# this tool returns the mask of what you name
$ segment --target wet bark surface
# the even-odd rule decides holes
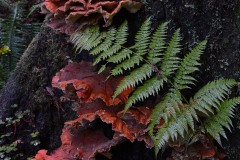
[[[114,23],[119,24],[125,18],[129,19],[130,27],[130,35],[134,34],[144,20],[150,16],[152,17],[153,29],[157,27],[161,22],[170,21],[169,32],[170,36],[176,28],[181,28],[183,40],[182,44],[183,48],[182,57],[187,50],[204,39],[208,39],[207,49],[201,59],[202,65],[199,73],[195,74],[198,80],[196,90],[211,80],[223,77],[226,78],[233,78],[240,81],[240,49],[239,51],[240,43],[240,2],[237,0],[208,0],[204,1],[188,0],[177,1],[163,0],[141,0],[143,7],[136,15],[129,14],[123,11],[115,18]],[[76,115],[72,112],[68,103],[58,106],[56,98],[47,92],[46,87],[51,87],[51,79],[58,70],[67,64],[68,60],[79,61],[83,58],[84,59],[92,60],[86,53],[74,54],[72,45],[67,42],[65,35],[56,33],[48,27],[43,27],[39,35],[34,39],[25,52],[1,93],[0,98],[0,118],[10,117],[18,110],[23,110],[30,109],[32,116],[31,123],[27,123],[19,128],[19,137],[26,142],[30,141],[29,135],[20,133],[26,130],[39,130],[41,145],[33,149],[27,142],[23,146],[22,152],[27,155],[33,155],[39,148],[43,148],[52,150],[60,145],[60,139],[59,139],[64,122],[70,119],[74,119]],[[154,155],[153,151],[144,149],[141,143],[128,144],[113,151],[120,156],[114,159],[126,159],[132,160],[153,159]],[[238,126],[240,126],[240,114],[238,110],[233,121],[235,126],[231,133],[228,133],[229,141],[223,141],[223,147],[230,160],[240,159],[240,143]],[[54,94],[57,97],[61,96],[61,92],[54,90]],[[127,145],[132,152],[125,151]],[[16,108],[11,108],[15,104],[19,106]],[[236,89],[232,95],[238,94]],[[64,112],[59,108],[63,106]],[[2,133],[5,129],[0,129]]]

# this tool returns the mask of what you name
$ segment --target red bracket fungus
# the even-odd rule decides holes
[[[108,106],[121,104],[125,104],[127,100],[128,96],[133,90],[133,88],[129,88],[121,93],[120,95],[113,100],[112,97],[114,91],[122,79],[122,77],[112,77],[106,80],[106,78],[109,74],[109,71],[105,71],[101,74],[97,74],[94,70],[94,68],[90,62],[83,62],[77,63],[70,63],[53,77],[52,82],[52,86],[60,89],[66,93],[65,97],[75,100],[79,99],[81,103],[88,103],[98,98],[103,100],[106,104]]]
[[[112,100],[112,95],[117,86],[122,79],[121,77],[113,77],[106,80],[106,77],[110,74],[107,70],[100,75],[95,72],[91,62],[82,62],[80,63],[70,63],[53,77],[52,82],[52,86],[60,89],[65,92],[66,96],[71,95],[67,98],[75,101],[74,111],[77,111],[78,118],[74,120],[66,122],[62,132],[61,138],[62,144],[59,148],[52,152],[51,155],[47,155],[47,150],[41,150],[38,152],[33,160],[55,160],[64,159],[69,160],[80,159],[85,160],[94,159],[95,155],[99,153],[103,155],[111,149],[111,147],[116,145],[123,141],[129,140],[132,142],[136,140],[145,142],[147,148],[153,148],[153,143],[147,132],[147,126],[150,121],[149,117],[151,113],[151,109],[145,107],[131,108],[123,115],[123,109],[129,94],[132,92],[133,88],[130,88],[119,95],[116,99]],[[112,138],[105,136],[104,128],[100,126],[92,126],[97,119],[104,123],[111,125],[111,129],[114,133]]]
[[[73,134],[66,128],[64,128],[62,132],[61,139],[62,143],[61,147],[54,151],[51,155],[46,155],[47,151],[45,150],[39,150],[37,154],[33,160],[74,160],[78,159],[85,160],[94,159],[95,154],[108,151],[111,147],[116,145],[120,142],[121,142],[123,138],[118,135],[120,134],[115,134],[113,138],[114,139],[109,140],[108,138],[104,136],[104,132],[100,129],[87,129],[80,132],[77,132]]]
[[[44,6],[49,12],[53,13],[53,19],[47,24],[51,27],[62,33],[71,34],[75,31],[87,25],[93,25],[97,24],[98,20],[103,18],[105,23],[104,26],[106,27],[111,25],[113,17],[123,8],[134,14],[136,12],[140,9],[141,5],[140,3],[132,0],[45,0]]]
[[[151,148],[153,147],[153,144],[150,138],[147,133],[147,125],[149,124],[150,120],[149,118],[151,111],[149,108],[145,107],[141,107],[130,109],[124,114],[123,113],[123,108],[122,106],[112,107],[108,107],[104,105],[99,101],[97,101],[87,104],[83,104],[83,105],[79,107],[78,114],[79,118],[76,119],[65,123],[65,124],[68,128],[72,128],[72,129],[80,127],[84,127],[88,122],[91,122],[97,119],[99,119],[103,122],[109,124],[111,124],[113,132],[114,131],[122,137],[124,137],[132,142],[135,140],[141,141],[144,140],[146,144],[146,147]]]
[[[97,99],[92,102],[80,104],[81,105],[77,111],[79,118],[71,121],[65,122],[65,126],[63,129],[61,137],[62,145],[57,149],[50,154],[52,155],[47,155],[47,150],[40,150],[37,154],[33,160],[57,160],[64,159],[69,160],[80,159],[85,160],[94,159],[95,155],[99,153],[104,153],[109,151],[113,145],[114,147],[121,142],[128,140],[132,142],[136,140],[141,141],[145,141],[146,147],[150,148],[153,147],[153,143],[150,138],[148,134],[146,129],[149,122],[149,117],[151,110],[146,107],[142,107],[130,109],[123,115],[123,106],[110,107],[105,105],[104,101]],[[105,136],[103,128],[96,127],[89,125],[98,118],[104,123],[111,124],[114,134],[112,138],[109,138]]]

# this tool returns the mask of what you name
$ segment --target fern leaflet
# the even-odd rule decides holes
[[[99,28],[98,26],[94,26],[92,27],[86,28],[85,32],[77,32],[75,33],[70,37],[71,41],[75,44],[74,46],[76,50],[77,51],[81,52],[83,49],[88,50],[89,50],[98,45],[102,42],[102,39],[106,36],[102,36],[104,35],[103,33],[101,37],[99,31],[98,33]]]
[[[137,52],[134,53],[139,56],[143,56],[143,55],[147,54],[149,45],[149,41],[151,33],[150,31],[151,27],[151,22],[149,17],[142,25],[137,33],[135,37],[135,45],[130,48],[133,49]]]
[[[144,64],[144,65],[130,73],[131,74],[127,76],[121,81],[120,85],[119,85],[114,93],[113,98],[116,98],[117,94],[118,95],[124,90],[131,87],[135,87],[137,85],[141,82],[142,84],[143,80],[145,80],[151,76],[153,71],[151,65],[147,64]]]
[[[160,68],[163,72],[165,77],[169,76],[178,66],[179,58],[175,56],[180,50],[180,39],[181,41],[180,34],[180,30],[178,29],[174,34],[168,46],[164,55],[163,60],[164,60]],[[160,52],[163,48],[162,43],[159,48],[157,47],[156,42],[158,40],[164,41],[164,33],[166,33],[166,27],[167,23],[162,24],[164,25],[160,25],[159,29],[155,32],[153,41],[151,43],[150,47],[151,47],[149,55],[151,55],[148,57],[152,57],[152,59],[159,61],[157,57],[153,57],[152,53],[153,54],[159,54],[160,56],[159,50]],[[115,92],[113,97],[115,97],[119,94],[127,87],[129,87],[130,82],[130,78],[128,78],[128,80],[124,78],[124,79],[119,85],[116,91]],[[141,93],[139,96],[135,93],[132,94],[134,95],[129,98],[130,100],[125,107],[125,110],[132,104],[140,100],[143,96]],[[124,62],[123,62],[114,69],[112,70],[114,74],[111,75],[116,75],[120,73],[123,73],[123,70],[118,66],[124,67]],[[148,39],[149,35],[150,34],[146,33],[145,29],[141,29],[138,34],[142,33],[146,39],[144,42],[148,45]],[[146,28],[150,25],[149,20],[148,20],[142,25],[144,26],[140,28]],[[134,65],[135,63],[131,59],[127,60],[133,65],[127,68],[131,69]],[[146,72],[142,71],[144,72],[139,72],[140,75],[143,74],[142,77],[146,77],[145,74]],[[155,92],[156,90],[158,93],[158,89],[156,89],[149,92],[145,92],[148,93],[152,93],[150,92],[157,93]],[[126,77],[130,77],[131,77],[132,81],[134,79],[138,77],[132,77],[131,73],[130,75]],[[145,94],[144,97],[147,98],[151,95],[149,94]],[[136,35],[136,39],[139,39],[140,35]],[[155,68],[153,68],[153,67],[149,69],[153,72]],[[136,44],[140,43],[140,40],[137,40]],[[144,89],[148,90],[152,88],[144,88]],[[140,49],[145,50],[146,45],[145,47]],[[138,80],[141,82],[143,78],[142,78]],[[134,84],[133,87],[135,86]]]
[[[152,40],[149,46],[149,50],[148,59],[150,63],[155,64],[159,62],[160,60],[159,56],[162,56],[163,53],[162,53],[165,47],[165,44],[167,25],[169,22],[164,22],[166,23],[161,24],[153,35],[152,38]]]
[[[162,72],[163,72],[166,77],[169,76],[174,73],[174,72],[178,67],[179,62],[179,58],[175,56],[180,52],[180,39],[181,41],[180,33],[180,29],[177,29],[174,34],[168,46],[164,55],[163,60],[160,67]]]
[[[159,150],[168,143],[171,138],[173,141],[177,139],[179,133],[183,138],[184,136],[184,132],[188,132],[188,126],[193,126],[190,128],[194,127],[194,124],[193,117],[189,109],[187,108],[182,108],[178,113],[177,111],[176,117],[171,117],[168,122],[169,123],[164,123],[158,131],[156,135],[156,137],[154,137],[155,149],[155,153],[158,153]]]
[[[196,110],[198,110],[208,115],[208,112],[214,113],[211,107],[212,106],[217,109],[218,109],[218,107],[225,97],[230,91],[230,90],[233,86],[237,84],[235,80],[226,80],[222,79],[220,80],[216,80],[212,82],[209,83],[199,90],[194,96],[193,101],[192,99],[192,104]]]
[[[229,92],[231,87],[237,83],[233,80],[218,80],[209,83],[197,92],[189,105],[180,106],[179,110],[175,109],[172,115],[167,115],[169,111],[164,111],[167,109],[166,104],[170,104],[168,101],[163,103],[166,99],[164,98],[161,105],[161,101],[158,107],[155,107],[152,116],[151,114],[152,121],[149,127],[149,131],[153,138],[156,142],[155,143],[156,150],[158,150],[166,144],[170,139],[175,140],[179,134],[182,136],[185,130],[187,132],[186,124],[191,127],[192,130],[194,130],[194,119],[196,120],[198,119],[197,110],[202,112],[208,115],[208,111],[213,112],[212,107],[216,108],[218,113],[215,115],[204,125],[207,131],[220,143],[220,135],[225,136],[225,133],[222,126],[228,127],[229,128],[228,124],[230,124],[230,120],[229,116],[232,115],[232,108],[236,105],[240,103],[240,98],[236,98],[232,100],[228,100],[223,102],[224,103],[219,104],[218,101],[222,101],[222,98],[225,98],[225,92]],[[155,125],[159,123],[158,121],[163,118],[165,122],[163,126],[158,131],[154,137],[153,129]],[[174,98],[167,96],[167,100]],[[206,100],[206,97],[212,97]],[[178,103],[177,99],[175,102]]]
[[[125,106],[125,111],[129,109],[133,104],[139,101],[142,101],[146,99],[150,96],[154,96],[157,95],[161,88],[163,87],[164,81],[166,81],[167,80],[163,78],[153,77],[145,82],[142,86],[137,87],[136,89],[129,98]]]
[[[94,65],[95,65],[104,60],[110,57],[121,49],[121,45],[117,44],[115,44],[100,54],[95,60],[93,64]]]
[[[120,63],[126,59],[128,58],[128,60],[133,53],[132,51],[126,48],[122,50],[117,54],[110,57],[109,58],[107,61],[107,62],[116,64]]]
[[[143,57],[134,55],[134,56],[131,57],[120,64],[119,64],[111,71],[111,75],[113,75],[114,76],[123,74],[124,71],[129,70],[130,70],[135,67],[135,66],[140,64],[140,63],[143,59]]]
[[[188,54],[187,54],[181,63],[181,64],[175,76],[174,81],[174,85],[173,83],[174,88],[180,90],[189,88],[189,85],[195,84],[192,82],[197,81],[192,77],[188,75],[194,72],[198,70],[197,66],[199,66],[200,65],[198,61],[200,60],[200,57],[203,52],[203,51],[205,48],[207,41],[204,41],[200,43]]]
[[[176,91],[172,90],[172,91],[167,93],[162,99],[154,108],[152,113],[150,117],[151,118],[151,122],[148,128],[149,131],[151,135],[153,134],[153,130],[155,125],[159,123],[162,118],[165,122],[166,123],[168,122],[168,118],[172,116],[176,118],[176,114],[178,110],[179,112],[179,107],[182,103],[181,99],[181,95],[178,91],[178,94]]]
[[[106,33],[102,35],[104,40],[103,40],[101,44],[92,49],[90,52],[91,55],[97,55],[107,50],[112,46],[115,39],[115,37],[117,30],[114,28],[110,28]]]
[[[128,26],[126,20],[119,28],[114,36],[116,37],[113,39],[112,37],[112,41],[113,40],[115,39],[115,40],[112,46],[103,51],[99,56],[98,54],[98,56],[94,62],[93,65],[95,65],[102,61],[107,59],[108,58],[112,56],[122,49],[123,44],[126,43],[128,34]]]
[[[240,104],[240,97],[237,97],[232,99],[226,100],[220,104],[220,105],[216,114],[208,119],[204,126],[205,127],[207,132],[220,144],[221,144],[220,134],[221,135],[227,139],[223,127],[225,127],[229,130],[231,130],[230,128],[230,124],[232,127],[232,123],[230,118],[234,115],[233,111],[236,105]]]

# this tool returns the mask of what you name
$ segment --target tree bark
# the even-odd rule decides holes
[[[133,15],[123,11],[114,18],[114,24],[119,24],[123,19],[128,18],[130,25],[130,33],[133,42],[133,35],[145,19],[152,16],[153,28],[156,28],[161,22],[170,21],[169,34],[173,33],[176,28],[181,28],[183,40],[183,50],[185,51],[204,39],[208,39],[208,44],[204,54],[201,59],[202,65],[199,73],[195,74],[198,80],[197,86],[195,91],[208,82],[208,81],[223,77],[228,78],[240,79],[240,55],[239,51],[240,43],[240,25],[240,1],[236,0],[211,0],[201,1],[185,0],[179,1],[173,0],[171,1],[167,0],[163,1],[159,0],[141,0],[143,7],[137,14]],[[71,119],[76,116],[71,111],[69,103],[64,105],[65,112],[62,112],[57,109],[56,104],[52,97],[46,92],[46,87],[51,87],[51,79],[58,70],[67,64],[68,60],[79,61],[83,59],[91,60],[87,53],[75,54],[72,45],[67,42],[65,35],[56,33],[48,27],[43,26],[41,31],[34,39],[25,52],[13,73],[11,75],[0,95],[0,118],[11,117],[16,110],[21,110],[30,109],[33,116],[33,122],[27,128],[40,131],[40,139],[41,143],[40,147],[33,150],[30,145],[25,144],[23,152],[29,155],[33,154],[39,148],[54,149],[60,144],[59,138],[63,124],[66,120]],[[236,110],[236,115],[233,121],[234,125],[233,133],[228,133],[229,140],[224,142],[223,147],[230,160],[240,159],[240,142],[238,125],[240,126],[239,110]],[[17,109],[10,107],[15,104],[19,105]],[[233,95],[238,95],[237,89],[233,91]],[[25,141],[29,141],[29,137],[24,137]],[[21,138],[25,135],[19,135]]]

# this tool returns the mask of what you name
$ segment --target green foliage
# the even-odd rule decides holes
[[[236,105],[238,105],[240,102],[240,97],[237,97],[235,98],[223,101],[219,106],[214,116],[210,117],[204,124],[204,126],[208,134],[209,133],[220,145],[221,143],[220,135],[227,139],[225,132],[223,127],[224,127],[231,131],[230,126],[231,125],[232,127],[232,123],[230,118],[232,118],[234,114],[233,111]]]
[[[161,89],[164,87],[164,92],[161,96],[160,102],[156,104],[150,117],[151,121],[148,127],[149,133],[154,142],[156,153],[170,141],[176,141],[180,136],[184,138],[187,135],[202,131],[211,135],[217,142],[221,143],[220,139],[220,135],[226,138],[226,136],[223,128],[230,128],[234,107],[240,103],[240,97],[231,99],[227,99],[233,86],[237,84],[236,80],[221,79],[210,82],[203,87],[188,101],[181,92],[186,89],[190,89],[195,84],[196,80],[192,77],[192,73],[198,70],[199,62],[207,43],[206,39],[192,48],[185,56],[182,60],[177,56],[181,50],[181,43],[180,29],[176,30],[168,42],[166,40],[167,22],[160,25],[155,32],[151,35],[151,22],[148,18],[140,28],[135,37],[135,44],[130,47],[126,46],[127,40],[127,23],[125,22],[117,29],[113,27],[107,31],[99,32],[99,28],[95,26],[74,34],[71,39],[75,46],[80,51],[84,49],[90,51],[90,54],[96,56],[94,65],[103,64],[99,72],[104,71],[108,65],[112,67],[111,76],[121,75],[127,73],[127,74],[121,82],[114,93],[113,98],[115,98],[126,89],[133,86],[135,89],[129,98],[125,106],[125,111],[140,101],[147,101],[149,97],[159,95]],[[165,121],[159,129],[159,124],[161,120]],[[92,39],[91,43],[86,43],[88,39]]]
[[[32,138],[31,142],[29,143],[34,146],[38,146],[40,143],[41,142],[37,139],[39,135],[39,132],[32,132],[30,135]]]
[[[230,118],[232,115],[232,111],[235,106],[240,103],[240,97],[229,100],[223,101],[229,93],[232,87],[237,84],[234,80],[215,80],[217,81],[210,82],[197,92],[185,105],[180,98],[181,94],[175,97],[176,94],[169,92],[157,106],[156,105],[151,116],[151,122],[149,126],[149,131],[153,138],[155,143],[156,151],[157,151],[165,145],[166,145],[169,140],[176,140],[180,134],[183,138],[185,134],[189,133],[189,127],[192,133],[199,129],[195,122],[205,119],[207,123],[202,123],[202,126],[199,126],[207,133],[208,133],[216,140],[220,143],[220,138],[219,134],[224,135],[226,134],[222,128],[225,127],[229,128],[229,125],[231,121]],[[165,123],[161,127],[155,134],[154,130],[154,126],[158,124],[160,119],[164,119]],[[220,120],[227,120],[223,123],[218,121]]]
[[[0,78],[1,84],[7,79],[9,72],[13,70],[15,68],[16,64],[32,39],[39,31],[40,29],[41,23],[33,22],[35,23],[27,22],[26,22],[28,17],[27,17],[29,10],[27,5],[28,1],[26,0],[20,0],[14,3],[7,0],[1,0],[3,6],[1,6],[7,9],[9,13],[1,12],[0,13],[0,48],[3,44],[3,46],[7,46],[10,48],[8,53],[5,54],[0,56],[0,70],[1,74],[2,74]]]
[[[8,11],[11,10],[11,6],[9,1],[7,0],[0,0],[0,6],[2,11],[4,9]]]
[[[19,138],[18,137],[18,125],[19,127],[22,123],[24,121],[29,117],[30,113],[29,109],[24,111],[19,111],[15,112],[14,116],[5,118],[4,120],[2,119],[0,119],[0,130],[1,128],[0,135],[0,159],[22,159],[24,155],[19,151],[20,145],[25,143]],[[38,141],[39,132],[33,132],[28,134],[30,134],[31,141],[30,144],[34,146],[38,146],[40,143],[39,139]],[[17,104],[13,105],[10,107],[16,108],[19,106],[15,105]],[[4,132],[3,130],[4,128]]]
[[[17,142],[16,141],[14,142],[10,143],[12,144],[4,145],[0,146],[0,158],[4,159],[8,159],[11,157],[7,157],[6,154],[8,154],[12,152],[17,151]]]
[[[19,125],[21,120],[29,114],[29,110],[25,110],[27,111],[17,111],[13,117],[9,117],[4,120],[0,119],[0,127],[3,128],[3,126],[6,127],[7,131],[5,134],[1,134],[0,137],[0,158],[3,159],[7,159],[11,158],[18,159],[18,158],[23,156],[21,153],[17,153],[18,147],[17,147],[19,143],[22,143],[18,140],[12,138],[16,135],[15,134],[16,130],[14,131],[13,131],[9,128],[14,128],[16,129],[16,126]],[[17,105],[10,106],[14,108],[17,107],[15,106]]]

